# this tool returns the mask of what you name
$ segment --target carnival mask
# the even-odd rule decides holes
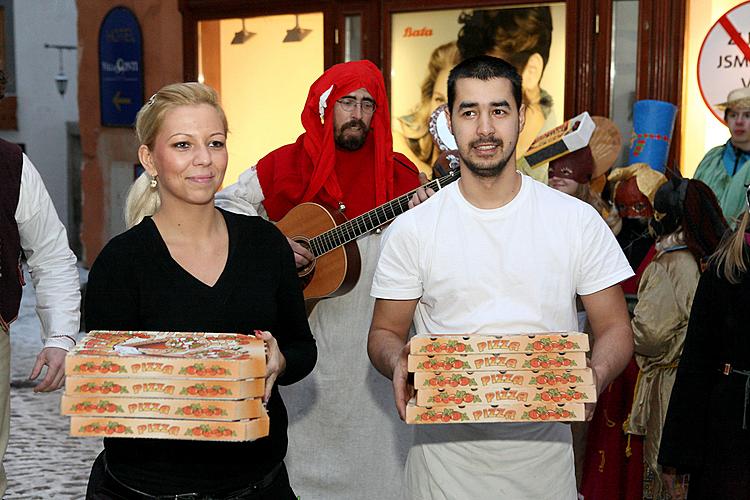
[[[653,213],[653,208],[648,198],[639,190],[636,177],[634,176],[618,183],[614,198],[620,217],[627,218],[643,219],[652,217]]]

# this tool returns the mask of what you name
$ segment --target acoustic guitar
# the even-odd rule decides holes
[[[357,238],[386,224],[409,209],[408,204],[416,189],[398,197],[355,218],[347,220],[339,210],[331,210],[317,203],[303,203],[292,209],[277,223],[277,227],[289,238],[305,247],[314,255],[313,261],[305,267],[298,269],[298,273],[303,282],[305,300],[337,296],[345,294],[355,286],[360,274],[360,255],[356,242]],[[458,169],[453,169],[445,176],[433,180],[422,186],[437,191],[458,179],[460,174]]]

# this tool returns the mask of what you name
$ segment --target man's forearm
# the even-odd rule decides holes
[[[597,380],[597,388],[599,393],[611,383],[625,368],[633,355],[633,336],[629,324],[613,327],[597,335],[593,347],[591,359],[591,367],[596,372]]]
[[[393,378],[394,369],[399,360],[401,351],[405,344],[404,338],[393,332],[383,329],[374,329],[370,331],[368,338],[368,354],[372,363],[378,371],[389,379]]]

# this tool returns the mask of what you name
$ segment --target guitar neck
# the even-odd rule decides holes
[[[355,240],[359,237],[391,221],[409,209],[408,204],[417,188],[398,197],[355,218],[347,221],[311,239],[309,243],[313,254],[318,257],[332,250]],[[421,187],[432,190],[436,192],[459,178],[460,173],[457,169],[440,178],[434,179]]]

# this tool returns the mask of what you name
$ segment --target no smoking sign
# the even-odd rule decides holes
[[[698,83],[704,101],[716,118],[723,122],[723,110],[717,109],[717,105],[726,101],[727,96],[730,91],[741,87],[750,87],[750,0],[748,0],[731,9],[719,18],[709,31],[704,40],[700,52],[698,62]]]

